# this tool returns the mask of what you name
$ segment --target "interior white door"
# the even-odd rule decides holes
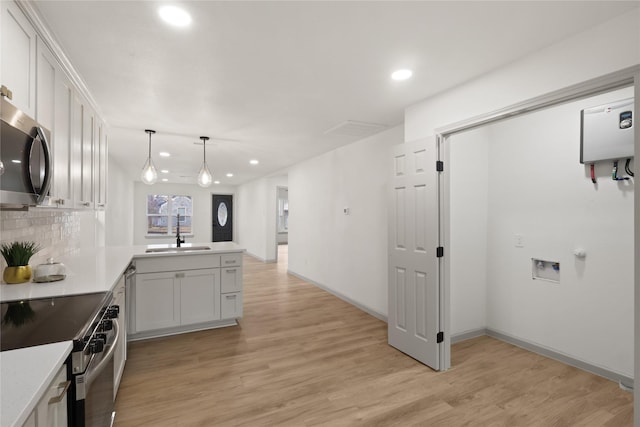
[[[389,235],[389,272],[388,343],[406,354],[436,370],[440,370],[439,343],[442,339],[439,317],[440,301],[439,276],[439,230],[438,199],[437,144],[435,138],[401,144],[394,148]]]

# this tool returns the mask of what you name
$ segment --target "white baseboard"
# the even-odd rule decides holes
[[[294,272],[291,270],[287,270],[287,273],[313,285],[331,294],[352,305],[376,318],[385,322],[387,322],[387,316],[372,309],[332,289],[331,289],[324,285],[314,281],[304,276]]]
[[[610,370],[575,358],[546,347],[488,328],[481,328],[457,334],[451,336],[451,342],[452,344],[485,335],[489,336],[532,352],[558,361],[605,378],[620,384],[621,388],[626,389],[632,389],[634,383],[633,378],[627,376]]]

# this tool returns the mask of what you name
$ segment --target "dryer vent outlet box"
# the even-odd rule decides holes
[[[624,159],[634,157],[634,99],[631,98],[581,110],[581,146],[580,163],[593,163],[598,161]]]

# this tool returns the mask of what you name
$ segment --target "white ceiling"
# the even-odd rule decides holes
[[[589,1],[438,2],[360,1],[353,2],[189,1],[177,2],[193,16],[193,24],[184,30],[166,26],[157,15],[157,8],[166,1],[41,1],[34,2],[88,87],[110,127],[110,154],[131,177],[137,180],[146,156],[148,138],[143,129],[154,128],[153,157],[158,169],[170,169],[170,182],[193,182],[202,161],[201,135],[209,136],[207,159],[216,179],[233,186],[278,171],[300,161],[353,141],[354,137],[324,134],[327,130],[347,120],[393,126],[403,122],[404,107],[529,54],[573,34],[637,7],[639,2]],[[393,82],[388,76],[397,68],[413,68],[414,78],[403,82]],[[158,151],[173,153],[170,159],[159,158]],[[261,161],[257,166],[248,165],[250,158]]]

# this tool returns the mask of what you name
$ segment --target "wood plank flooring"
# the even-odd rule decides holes
[[[452,351],[452,369],[446,372],[434,372],[386,344],[386,324],[327,293],[286,273],[285,253],[279,256],[280,264],[264,264],[248,256],[244,257],[245,315],[239,326],[131,343],[127,363],[116,403],[116,427],[139,426],[411,426],[632,426],[632,394],[621,390],[615,383],[488,337],[482,337],[454,345]]]

